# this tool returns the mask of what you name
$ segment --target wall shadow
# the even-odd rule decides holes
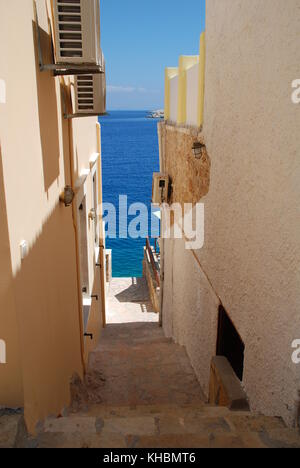
[[[2,161],[1,142],[0,145],[0,338],[5,342],[6,348],[6,364],[0,364],[0,406],[13,407],[23,406],[23,394],[21,368],[19,342],[19,335],[15,305],[14,301],[13,282],[13,277],[10,250],[8,223],[6,207],[6,201]]]
[[[43,161],[44,183],[46,193],[59,175],[59,153],[60,155],[59,138],[58,107],[56,89],[56,81],[50,71],[40,71],[39,64],[37,37],[37,25],[33,20],[32,26],[35,49],[35,61],[38,105],[41,145]],[[53,59],[52,55],[51,40],[50,34],[39,27],[39,31],[41,44],[41,48],[43,52],[43,59],[45,63],[52,63]]]
[[[138,278],[132,278],[132,284],[126,289],[115,295],[116,299],[121,303],[132,303],[139,304],[143,313],[153,313],[153,305],[152,307],[150,296],[146,279],[143,277]]]
[[[26,422],[30,432],[34,431],[36,423],[51,414],[58,416],[64,407],[70,403],[70,390],[69,385],[73,373],[82,374],[82,364],[81,357],[76,265],[74,230],[72,222],[72,208],[66,208],[61,204],[57,204],[43,225],[42,231],[30,248],[27,256],[22,262],[21,267],[14,278],[14,293],[20,332]]]

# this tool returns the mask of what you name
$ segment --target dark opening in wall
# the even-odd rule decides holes
[[[217,355],[226,357],[231,365],[238,378],[242,381],[243,377],[244,363],[244,354],[245,346],[241,338],[223,306],[219,306],[219,311],[218,333],[217,346]]]

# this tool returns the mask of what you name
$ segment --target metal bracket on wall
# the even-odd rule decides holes
[[[99,117],[97,116],[102,116],[109,115],[106,113],[102,114],[94,113],[83,114],[79,113],[71,114],[65,114],[64,112],[64,118],[67,119],[81,118],[86,117],[90,117],[94,116]]]
[[[40,71],[52,71],[54,76],[64,76],[92,74],[103,74],[104,72],[101,66],[82,65],[68,64],[40,64]]]
[[[89,337],[92,341],[93,339],[93,334],[86,333],[85,332],[84,337]]]

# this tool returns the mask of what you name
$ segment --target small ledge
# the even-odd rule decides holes
[[[160,123],[162,124],[160,125],[164,125],[166,129],[167,130],[175,132],[175,131],[183,134],[190,135],[196,137],[203,137],[202,126],[198,127],[197,126],[185,125],[180,125],[176,123],[169,121],[165,121]]]
[[[241,411],[250,411],[249,401],[240,381],[235,374],[227,358],[223,356],[216,356],[212,358],[211,367],[209,397],[209,403],[213,405],[227,407],[232,410]]]
[[[84,184],[86,180],[90,173],[90,169],[85,169],[81,171],[80,175],[77,179],[75,183],[75,192],[78,192]]]
[[[90,169],[92,169],[98,160],[100,155],[100,153],[93,153],[90,158],[89,161]]]

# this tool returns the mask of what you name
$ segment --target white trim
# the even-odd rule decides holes
[[[0,339],[0,364],[6,364],[6,344],[4,340]]]
[[[24,260],[28,253],[28,244],[26,240],[22,240],[20,244],[20,248],[21,260]]]
[[[87,177],[90,173],[90,169],[83,169],[80,174],[80,177]]]
[[[86,296],[88,297],[83,297],[83,306],[91,306],[92,304],[92,300],[90,296]]]
[[[100,153],[93,153],[90,158],[89,160],[90,168],[91,169],[92,169],[96,162],[97,162],[100,155]]]
[[[0,79],[0,104],[6,104],[6,84],[4,80],[2,79]]]

